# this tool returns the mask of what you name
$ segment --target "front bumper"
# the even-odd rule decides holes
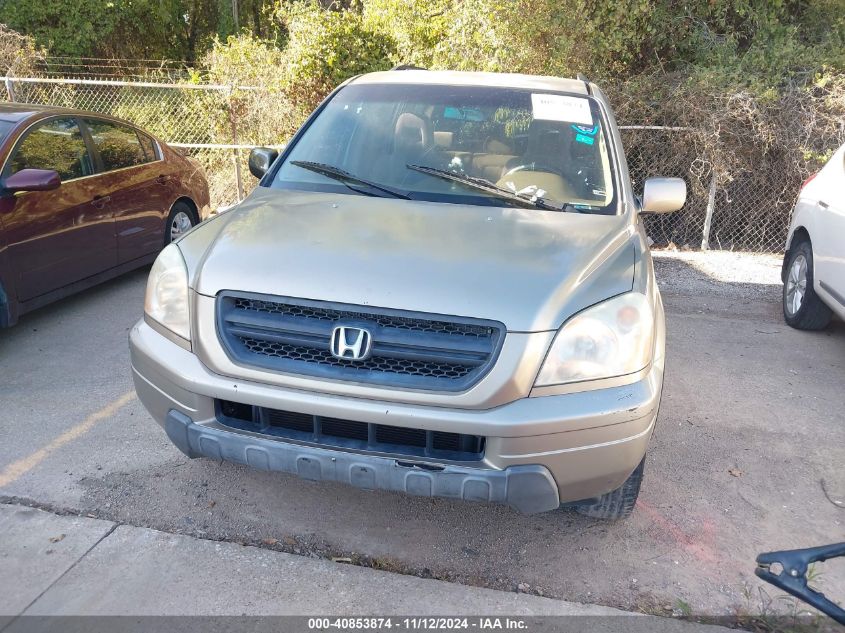
[[[415,494],[504,503],[526,513],[555,509],[562,503],[594,498],[619,487],[642,460],[657,416],[662,382],[662,364],[652,366],[638,381],[627,385],[581,392],[520,399],[505,405],[483,410],[400,404],[303,391],[225,377],[211,372],[194,354],[174,344],[141,320],[129,334],[133,376],[139,398],[176,445],[190,457],[205,456],[247,464],[254,467],[297,474],[308,479],[340,481],[361,487],[400,491]],[[217,422],[215,399],[229,400],[263,407],[357,421],[485,436],[487,442],[483,461],[472,463],[439,463],[431,470],[431,460],[351,451],[292,442],[226,427]]]
[[[165,419],[165,430],[177,448],[190,457],[202,456],[245,464],[257,469],[291,473],[313,481],[336,481],[367,489],[382,489],[424,496],[446,497],[474,501],[505,503],[524,513],[530,514],[556,508],[559,504],[558,492],[554,481],[546,467],[534,465],[515,466],[500,470],[477,469],[451,465],[437,471],[431,471],[390,458],[312,447],[226,431],[194,423],[189,417],[175,410],[170,410]]]

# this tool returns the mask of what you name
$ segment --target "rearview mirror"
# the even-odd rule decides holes
[[[265,175],[275,160],[278,156],[278,151],[271,148],[259,147],[251,150],[248,161],[249,169],[252,175],[259,179]]]
[[[687,189],[685,181],[680,178],[653,177],[646,180],[644,184],[641,209],[641,213],[650,214],[668,213],[678,210],[686,203]]]
[[[2,188],[8,191],[14,192],[23,191],[43,191],[57,189],[61,184],[61,179],[57,171],[41,169],[22,169],[5,179],[2,183]]]

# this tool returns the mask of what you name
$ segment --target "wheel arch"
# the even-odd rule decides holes
[[[801,226],[796,227],[791,236],[789,244],[787,246],[787,251],[791,249],[793,245],[806,241],[812,243],[809,231],[804,225],[799,225]]]
[[[174,201],[170,208],[169,214],[178,203],[183,203],[190,207],[194,216],[195,223],[199,223],[201,220],[199,213],[199,209],[196,203],[189,196],[183,195]]]
[[[812,248],[812,240],[809,231],[804,225],[800,225],[793,230],[789,238],[789,242],[786,249],[782,266],[781,277],[782,282],[785,282],[790,253],[793,247],[798,244],[805,242],[809,243]]]

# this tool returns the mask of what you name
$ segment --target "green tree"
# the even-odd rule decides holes
[[[109,37],[113,31],[116,23],[120,17],[119,9],[112,3],[101,0],[58,0],[54,2],[31,2],[27,0],[0,0],[0,14],[9,27],[34,38],[39,45],[49,48],[51,54],[68,56],[92,55],[99,50],[98,40]]]
[[[0,23],[0,73],[7,75],[14,75],[23,76],[32,73],[38,61],[43,58],[44,51],[39,48],[31,37],[25,36]]]
[[[286,60],[285,74],[286,90],[290,99],[306,112],[314,108],[330,90],[349,77],[359,74],[389,68],[395,53],[395,42],[391,37],[368,26],[359,11],[347,9],[327,10],[312,2],[298,2],[288,6],[280,6],[277,15],[286,27],[289,39],[285,52]]]
[[[218,30],[222,8],[219,0],[52,0],[48,2],[32,2],[28,0],[0,0],[0,13],[11,28],[33,37],[38,44],[49,49],[51,55],[77,57],[160,58],[193,60],[207,50]]]
[[[412,64],[427,67],[434,65],[435,51],[439,43],[448,37],[448,21],[451,16],[452,0],[368,0],[361,5],[364,22],[371,29],[393,39],[395,43],[395,51],[392,58],[393,63]]]

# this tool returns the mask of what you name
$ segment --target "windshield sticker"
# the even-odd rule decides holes
[[[559,121],[592,126],[593,122],[588,99],[561,95],[532,93],[532,113],[535,120]]]
[[[485,120],[484,114],[477,108],[466,107],[462,108],[447,106],[444,109],[444,118],[469,121],[474,122],[481,122]]]
[[[599,127],[598,125],[591,126],[576,125],[574,124],[570,127],[577,133],[582,133],[590,136],[594,136],[597,134]]]
[[[581,133],[577,133],[575,137],[576,142],[588,145],[593,145],[595,140],[594,137],[589,136]]]

